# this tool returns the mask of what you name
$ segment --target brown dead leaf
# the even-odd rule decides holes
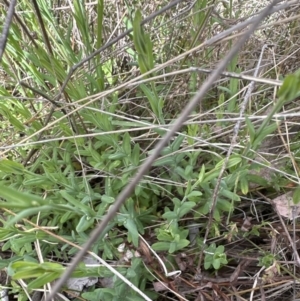
[[[265,270],[262,278],[264,283],[274,283],[275,280],[274,279],[279,273],[279,266],[277,262],[275,261],[272,266],[271,266]]]
[[[161,282],[154,282],[153,285],[153,287],[156,292],[160,292],[163,291],[168,290],[168,284]]]
[[[300,215],[300,204],[295,205],[293,202],[292,195],[293,197],[293,192],[291,191],[281,195],[274,199],[272,201],[276,208],[276,210],[281,216],[286,217],[292,220],[293,219],[293,215],[292,213],[293,207],[296,209],[295,216],[296,217]]]
[[[184,261],[182,256],[180,255],[182,254],[178,254],[175,256],[175,260],[178,266],[181,271],[185,271],[187,266],[186,262]]]
[[[244,221],[242,226],[241,227],[241,231],[246,232],[248,232],[252,227],[252,222],[251,224],[252,217],[246,217]]]

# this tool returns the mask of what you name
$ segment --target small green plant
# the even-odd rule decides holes
[[[276,260],[275,256],[271,253],[269,252],[265,252],[259,259],[259,264],[257,265],[262,266],[263,266],[267,268],[273,265],[273,264]]]
[[[189,233],[189,229],[183,229],[180,227],[178,227],[177,223],[173,222],[168,228],[159,228],[157,231],[157,238],[159,242],[152,244],[152,248],[157,251],[164,251],[168,250],[169,253],[173,253],[188,246],[190,242],[186,239]]]
[[[217,247],[215,243],[212,243],[205,251],[204,263],[204,267],[206,270],[211,268],[212,267],[216,270],[220,269],[222,266],[227,264],[228,263],[226,253],[224,253],[225,248],[223,247],[225,246],[221,245]]]

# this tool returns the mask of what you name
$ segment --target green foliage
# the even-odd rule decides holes
[[[204,267],[207,270],[211,268],[212,267],[216,270],[220,269],[220,268],[228,263],[226,253],[224,253],[225,248],[223,247],[225,246],[221,245],[217,247],[215,243],[213,243],[205,250]]]
[[[29,289],[40,288],[45,284],[50,282],[58,278],[62,273],[65,269],[59,264],[50,262],[46,262],[41,264],[33,262],[17,262],[13,262],[10,266],[9,270],[11,275],[13,279],[26,279],[37,278],[29,283],[28,286]]]
[[[300,201],[300,187],[298,187],[294,190],[293,197],[293,202],[296,206]]]
[[[145,33],[141,25],[142,17],[141,12],[137,9],[133,22],[133,35],[134,45],[137,51],[138,55],[138,63],[142,74],[147,72],[154,68],[153,47],[153,45],[150,39],[150,35]]]
[[[189,233],[188,229],[182,229],[177,226],[175,222],[165,229],[158,229],[157,238],[159,242],[152,244],[152,248],[157,251],[164,251],[168,250],[169,253],[174,253],[174,252],[182,249],[189,245],[190,241],[186,239]]]
[[[83,293],[82,296],[87,300],[93,301],[96,300],[103,300],[101,299],[110,300],[144,300],[143,298],[139,297],[137,293],[132,290],[129,290],[127,285],[118,278],[114,277],[111,282],[114,284],[113,288],[102,288],[96,289],[92,292]],[[140,289],[148,295],[153,298],[158,297],[155,293],[146,291],[146,282],[147,278],[138,276],[145,274],[145,269],[141,259],[139,258],[134,258],[131,263],[131,267],[127,268],[120,268],[119,271],[120,273],[134,284],[135,286],[140,287]]]
[[[190,66],[214,66],[220,58],[215,46],[205,46],[199,51],[187,55],[178,63],[178,55],[201,44],[212,33],[211,29],[224,25],[214,11],[213,1],[197,1],[178,23],[173,13],[164,13],[145,25],[141,25],[142,17],[149,14],[148,5],[125,3],[121,20],[115,20],[115,7],[112,3],[100,0],[93,7],[80,0],[73,1],[70,10],[59,9],[53,1],[38,0],[46,32],[43,32],[30,3],[26,1],[19,2],[17,14],[32,35],[31,39],[18,21],[12,24],[0,71],[1,82],[0,93],[0,201],[1,215],[0,238],[3,252],[9,252],[9,258],[0,259],[0,269],[7,269],[12,280],[9,284],[20,300],[28,300],[18,280],[23,279],[30,292],[60,277],[65,268],[58,262],[69,262],[78,250],[74,245],[84,245],[92,231],[112,207],[118,195],[131,180],[141,165],[152,153],[157,141],[162,139],[191,95],[195,93],[206,76],[185,71],[178,76],[176,72]],[[236,78],[231,78],[208,92],[200,107],[191,115],[184,126],[166,146],[147,174],[107,226],[91,250],[106,260],[118,262],[117,271],[153,300],[160,298],[150,285],[155,281],[152,275],[161,273],[154,264],[148,265],[144,257],[134,257],[124,264],[124,254],[118,250],[121,243],[134,252],[140,252],[140,234],[148,239],[157,256],[164,256],[174,264],[177,254],[201,251],[208,219],[212,216],[213,222],[208,234],[208,239],[221,239],[234,213],[242,211],[252,215],[250,208],[238,208],[245,203],[241,196],[253,191],[253,182],[263,188],[274,187],[279,190],[283,185],[281,173],[269,181],[259,174],[260,165],[254,161],[261,145],[280,125],[272,119],[283,107],[299,96],[300,72],[286,76],[278,94],[278,99],[266,118],[259,124],[251,119],[252,111],[264,107],[267,96],[249,106],[236,146],[230,156],[221,182],[217,183],[220,172],[227,159],[228,142],[223,141],[223,133],[233,124],[228,116],[235,116],[239,111],[239,95],[244,82]],[[93,288],[81,295],[85,300],[144,300],[125,283],[105,267],[90,268],[81,263],[74,272],[73,277],[94,276],[112,279],[113,287]],[[214,242],[207,248],[201,268],[218,270],[228,262],[224,241],[218,246]],[[95,56],[91,54],[117,36],[124,28],[134,30],[131,34]],[[238,54],[228,65],[228,71],[239,73],[243,70]],[[190,221],[201,224],[195,245],[191,244]],[[249,232],[243,234],[243,238],[260,235],[261,225],[253,225]],[[228,5],[224,2],[224,16],[233,19],[233,9],[231,1]],[[273,260],[269,253],[260,258],[260,265],[270,266]],[[220,184],[215,209],[211,212],[216,184]],[[59,94],[70,69],[74,71],[64,90]],[[215,137],[214,124],[221,128],[221,139]],[[299,201],[299,187],[294,191],[293,200],[296,205]],[[297,156],[299,144],[291,144],[291,150]],[[164,65],[164,69],[152,71],[159,64]],[[132,82],[140,75],[143,82]],[[0,6],[1,15],[5,17],[6,11]],[[53,231],[54,235],[47,234],[44,229]],[[39,264],[40,254],[45,261]],[[80,64],[87,57],[91,57],[88,61]],[[48,38],[50,48],[44,43]],[[164,63],[176,57],[172,62]],[[39,250],[34,246],[38,242]],[[230,138],[231,133],[224,136]]]
[[[266,252],[266,253],[259,257],[259,266],[263,266],[267,268],[273,265],[273,264],[276,260],[275,256],[269,252]]]

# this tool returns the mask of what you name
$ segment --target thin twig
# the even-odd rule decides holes
[[[225,77],[234,78],[244,80],[252,81],[252,82],[268,84],[276,86],[280,86],[282,85],[282,81],[281,80],[277,80],[265,78],[261,78],[256,76],[252,76],[246,75],[242,73],[240,74],[232,72],[222,72],[222,74],[221,75]],[[209,69],[207,69],[194,67],[190,67],[189,70],[195,71],[200,73],[201,72],[206,73],[210,73],[213,71]]]
[[[28,37],[36,48],[38,47],[38,45],[35,40],[33,36],[34,35],[30,33],[27,27],[16,13],[14,11],[14,16],[22,28],[22,29],[24,32]],[[7,7],[9,7],[9,4],[7,0],[3,0]]]
[[[2,60],[2,58],[5,48],[9,32],[9,30],[13,17],[16,4],[16,0],[11,0],[8,10],[5,22],[4,23],[1,37],[0,38],[0,63]]]

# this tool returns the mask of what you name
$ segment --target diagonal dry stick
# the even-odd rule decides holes
[[[0,38],[0,63],[2,59],[2,58],[5,48],[7,40],[8,34],[9,34],[9,30],[12,20],[14,14],[14,10],[16,5],[16,0],[12,0],[10,3],[7,14],[6,19],[3,25],[2,34]]]
[[[174,124],[170,131],[166,133],[164,137],[157,144],[152,154],[145,161],[141,166],[135,176],[131,181],[119,195],[115,201],[114,205],[103,218],[102,221],[92,233],[89,239],[73,259],[70,265],[63,275],[56,283],[51,293],[47,296],[46,301],[50,301],[56,294],[65,282],[71,275],[73,271],[82,258],[104,230],[106,226],[115,215],[123,203],[132,193],[135,187],[150,168],[157,157],[159,157],[161,151],[174,134],[179,130],[186,119],[196,106],[203,98],[209,89],[219,77],[228,64],[235,56],[244,43],[246,42],[265,17],[269,15],[273,6],[281,0],[274,0],[271,4],[266,7],[257,17],[253,19],[253,23],[249,30],[245,32],[245,33],[219,64],[215,70],[204,83],[182,112]]]

